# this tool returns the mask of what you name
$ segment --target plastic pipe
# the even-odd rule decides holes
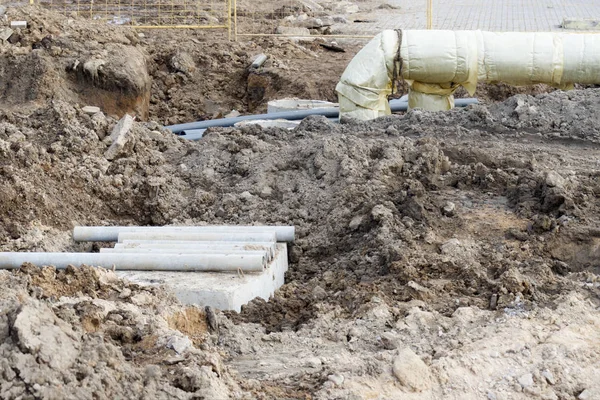
[[[263,254],[268,262],[272,261],[274,259],[274,255],[270,251],[270,249],[265,249],[253,251],[236,249],[229,249],[225,250],[217,249],[196,249],[188,247],[174,247],[170,248],[166,247],[151,248],[141,247],[116,247],[114,248],[104,248],[100,249],[100,253],[145,253],[168,254],[176,253],[179,254],[245,254],[257,252]]]
[[[207,129],[207,128],[203,129],[192,129],[181,131],[182,135],[180,135],[179,134],[180,138],[188,140],[195,141],[202,139]],[[337,117],[335,118],[328,118],[330,121],[338,123],[338,119]]]
[[[166,231],[126,231],[118,234],[118,241],[121,242],[124,240],[178,240],[201,241],[233,241],[237,242],[241,241],[250,242],[276,242],[276,235],[274,231],[240,232],[223,231],[211,232],[188,232]]]
[[[262,255],[268,262],[272,259],[267,250],[259,251],[250,251],[241,249],[229,249],[225,250],[217,249],[197,249],[189,247],[169,248],[165,247],[155,248],[128,248],[101,248],[99,253],[144,253],[167,254],[211,254],[215,255],[226,254],[237,254]]]
[[[212,226],[166,226],[160,227],[138,226],[114,226],[110,227],[96,226],[85,227],[79,226],[74,228],[73,233],[73,239],[76,241],[117,241],[119,233],[126,232],[143,232],[147,231],[158,232],[186,232],[190,233],[209,232],[235,232],[246,233],[273,231],[276,235],[278,241],[294,242],[295,226],[256,226],[214,225]]]
[[[242,116],[233,118],[227,118],[196,122],[167,126],[173,133],[179,133],[186,132],[181,137],[185,139],[194,140],[200,140],[206,129],[212,127],[230,127],[239,122],[250,120],[264,120],[279,119],[298,120],[303,119],[310,115],[322,115],[332,120],[337,120],[339,116],[339,108],[333,107],[331,108],[318,108],[305,110],[281,112],[269,114],[263,114]],[[402,99],[394,99],[389,102],[390,108],[392,112],[406,111],[408,108],[408,102]],[[455,99],[455,107],[465,107],[470,104],[476,104],[479,102],[474,98]]]
[[[30,263],[41,266],[52,265],[59,269],[63,269],[70,265],[78,266],[83,264],[102,267],[107,269],[114,268],[118,270],[182,271],[217,272],[241,270],[245,272],[262,272],[267,261],[264,255],[256,254],[201,254],[197,255],[183,254],[121,254],[99,253],[73,253],[15,252],[1,252],[0,257],[0,269],[17,269],[24,263]]]
[[[268,252],[270,259],[274,257],[276,250],[276,244],[269,242],[215,242],[179,241],[171,241],[149,240],[145,241],[133,240],[125,240],[121,243],[115,244],[114,248],[152,248],[175,249],[196,249],[217,250],[225,252],[232,250],[248,251],[255,250],[263,250]]]
[[[251,120],[270,119],[300,120],[310,115],[322,115],[326,117],[337,117],[339,114],[338,108],[323,108],[319,109],[306,110],[283,112],[268,114],[249,115],[231,118],[227,118],[203,121],[167,126],[166,128],[171,130],[174,133],[179,133],[183,131],[199,129],[205,129],[211,127],[229,127],[239,122]]]

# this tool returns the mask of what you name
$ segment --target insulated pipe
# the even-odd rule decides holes
[[[386,99],[392,92],[392,82],[395,73],[409,84],[409,109],[417,107],[432,111],[449,109],[453,107],[453,94],[461,85],[473,96],[478,82],[494,83],[503,82],[514,85],[526,85],[544,83],[563,89],[572,88],[575,83],[588,84],[600,84],[600,34],[582,34],[514,32],[497,33],[477,31],[458,31],[408,30],[402,31],[386,30],[379,34],[352,59],[336,87],[341,115],[367,120],[391,113]]]
[[[238,242],[242,241],[249,242],[276,242],[276,234],[272,231],[260,231],[243,233],[237,232],[220,231],[214,232],[186,232],[166,231],[162,232],[158,231],[126,231],[118,234],[118,242],[125,240],[177,240],[200,241],[227,241]]]
[[[267,120],[276,119],[299,120],[303,119],[310,115],[322,115],[333,121],[339,120],[339,108],[335,107],[329,108],[318,108],[306,110],[280,112],[276,113],[252,115],[195,122],[169,126],[165,127],[175,133],[186,133],[181,138],[192,140],[200,140],[207,128],[214,127],[230,127],[239,122],[250,120]],[[408,110],[408,101],[403,98],[389,101],[389,105],[391,112],[399,112]],[[470,104],[474,104],[478,103],[477,99],[471,98],[455,99],[455,107],[465,107]]]
[[[294,242],[295,226],[236,226],[218,225],[216,226],[164,226],[160,227],[138,226],[114,226],[110,227],[96,226],[85,227],[81,226],[75,227],[73,231],[73,239],[78,242],[85,241],[117,241],[119,233],[126,232],[141,232],[145,231],[158,232],[186,232],[191,233],[210,232],[230,232],[249,233],[271,231],[275,232],[278,241]]]
[[[226,252],[232,250],[248,251],[255,250],[263,250],[268,252],[270,259],[274,257],[276,250],[276,244],[271,242],[209,242],[203,241],[199,242],[193,241],[174,241],[148,240],[144,241],[136,240],[125,240],[121,243],[116,243],[114,248],[151,248],[174,249],[184,249],[186,248],[193,249],[216,250]]]
[[[24,263],[30,263],[41,266],[52,265],[59,269],[63,269],[70,265],[78,266],[83,264],[102,267],[107,269],[114,268],[118,270],[185,271],[220,272],[227,271],[236,271],[240,269],[245,272],[262,272],[267,263],[264,255],[256,254],[228,254],[224,255],[206,254],[193,255],[187,254],[121,254],[99,253],[68,253],[20,252],[1,252],[0,257],[0,269],[17,269]]]

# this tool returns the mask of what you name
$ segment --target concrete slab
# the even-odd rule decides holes
[[[215,309],[241,311],[242,306],[257,297],[268,300],[284,282],[284,275],[288,268],[287,244],[283,243],[277,243],[274,259],[269,263],[264,271],[260,273],[247,273],[243,275],[228,273],[162,272],[146,271],[116,271],[119,276],[141,285],[163,285],[174,292],[176,296],[182,303],[203,306],[209,305]]]
[[[600,19],[593,19],[571,18],[565,18],[562,23],[562,28],[568,30],[588,30],[595,31],[600,30]]]

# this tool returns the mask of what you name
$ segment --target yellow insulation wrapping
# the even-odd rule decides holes
[[[600,84],[600,35],[590,34],[581,34],[514,32],[499,33],[475,31],[451,31],[409,30],[402,33],[401,55],[403,60],[402,76],[409,85],[409,109],[418,107],[430,110],[450,109],[453,105],[453,92],[462,85],[473,96],[478,82],[492,83],[501,82],[514,85],[547,84],[564,89],[572,88],[574,83]],[[386,98],[391,92],[394,62],[398,48],[398,35],[396,31],[387,30],[378,35],[361,50],[349,64],[336,88],[340,98],[340,115],[346,115],[361,119],[370,119],[390,113]]]

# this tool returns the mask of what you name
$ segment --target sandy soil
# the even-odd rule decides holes
[[[334,124],[321,117],[308,118],[292,131],[252,126],[241,129],[211,129],[201,142],[183,142],[160,124],[213,117],[233,110],[263,110],[268,99],[290,95],[333,100],[335,82],[352,53],[329,53],[317,45],[274,39],[232,44],[192,32],[175,47],[174,33],[147,34],[64,19],[44,10],[8,8],[8,16],[30,20],[32,28],[19,33],[19,41],[0,43],[0,104],[0,249],[4,251],[97,251],[97,245],[73,243],[69,232],[75,224],[295,224],[298,238],[290,248],[290,267],[285,284],[270,302],[255,300],[238,313],[217,311],[219,330],[209,330],[204,309],[183,307],[165,290],[138,287],[117,279],[111,272],[85,267],[60,271],[28,265],[0,273],[0,398],[363,399],[599,399],[600,349],[600,135],[600,89],[547,93],[543,87],[505,99],[512,89],[490,88],[500,93],[483,104],[436,115],[418,110],[365,123]],[[108,133],[126,110],[138,117],[126,143],[115,156],[107,157]],[[253,55],[266,51],[271,57],[266,69],[252,74],[246,69]],[[101,105],[104,112],[87,116],[81,105]]]

